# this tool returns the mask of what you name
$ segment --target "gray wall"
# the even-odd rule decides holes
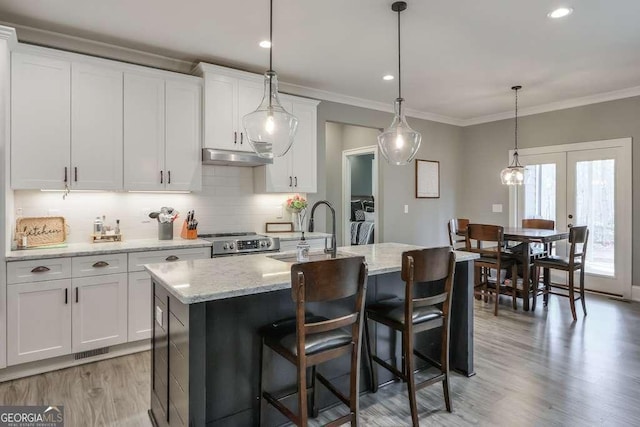
[[[417,158],[431,160],[439,160],[441,164],[441,199],[416,199],[414,186],[415,174],[415,164],[404,166],[392,166],[381,159],[379,172],[380,178],[379,217],[382,224],[381,229],[380,241],[410,243],[431,246],[448,244],[446,233],[446,221],[458,212],[456,193],[461,183],[459,177],[462,148],[460,127],[418,119],[408,118],[410,125],[423,134],[423,139]],[[333,195],[341,192],[340,186],[336,187],[335,172],[341,169],[341,157],[327,150],[327,122],[337,122],[380,129],[389,126],[393,114],[325,101],[318,106],[318,194],[308,194],[311,202],[327,198],[332,202],[340,200]],[[409,208],[409,214],[403,214],[405,203]]]
[[[640,154],[638,150],[640,143],[640,97],[624,99],[519,118],[519,147],[525,148],[628,137],[633,137],[633,266],[640,265],[640,172]],[[462,128],[464,152],[461,162],[465,168],[460,168],[461,180],[458,202],[458,216],[469,218],[479,222],[508,225],[508,189],[500,184],[499,172],[506,166],[508,158],[508,150],[513,148],[513,119]],[[633,273],[633,285],[640,285],[640,268],[634,268]],[[503,213],[492,213],[491,208],[494,203],[504,204]]]
[[[374,154],[363,154],[365,155],[353,156],[351,159],[351,195],[372,195],[372,180],[373,164]]]

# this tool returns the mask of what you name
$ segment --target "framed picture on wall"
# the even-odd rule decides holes
[[[415,182],[416,194],[415,198],[440,198],[440,181],[439,170],[440,166],[438,161],[416,159]]]

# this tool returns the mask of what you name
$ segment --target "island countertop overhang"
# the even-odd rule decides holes
[[[151,275],[154,282],[164,287],[183,304],[190,304],[276,291],[291,288],[290,275],[291,264],[272,258],[276,254],[270,253],[205,259],[146,265],[146,269]],[[401,253],[407,251],[425,247],[395,243],[381,243],[371,245],[340,247],[337,251],[354,256],[364,256],[368,265],[369,275],[375,275],[396,272],[401,270]],[[456,262],[466,262],[478,258],[477,254],[455,250]]]

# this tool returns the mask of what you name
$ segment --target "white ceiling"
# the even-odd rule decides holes
[[[410,108],[468,123],[481,117],[513,111],[512,84],[522,84],[521,107],[540,110],[549,104],[565,105],[568,100],[632,88],[640,89],[640,0],[409,0],[408,10],[403,13],[403,93]],[[260,72],[267,67],[268,51],[257,46],[258,42],[268,37],[268,0],[239,0],[225,1],[199,0],[0,0],[0,20],[166,55],[189,61],[206,61]],[[388,73],[396,74],[396,16],[390,9],[391,0],[276,0],[274,7],[274,65],[282,81],[369,100],[390,103],[396,97],[397,81],[384,82],[381,77]],[[547,12],[561,5],[574,7],[572,16],[558,20],[547,19]]]

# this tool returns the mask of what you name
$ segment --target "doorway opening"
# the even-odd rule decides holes
[[[378,205],[379,201],[378,194],[378,146],[374,145],[355,149],[344,150],[342,154],[343,158],[342,164],[343,188],[343,210],[342,214],[343,226],[343,245],[363,245],[377,243],[379,238],[379,230],[377,230],[378,218]]]

